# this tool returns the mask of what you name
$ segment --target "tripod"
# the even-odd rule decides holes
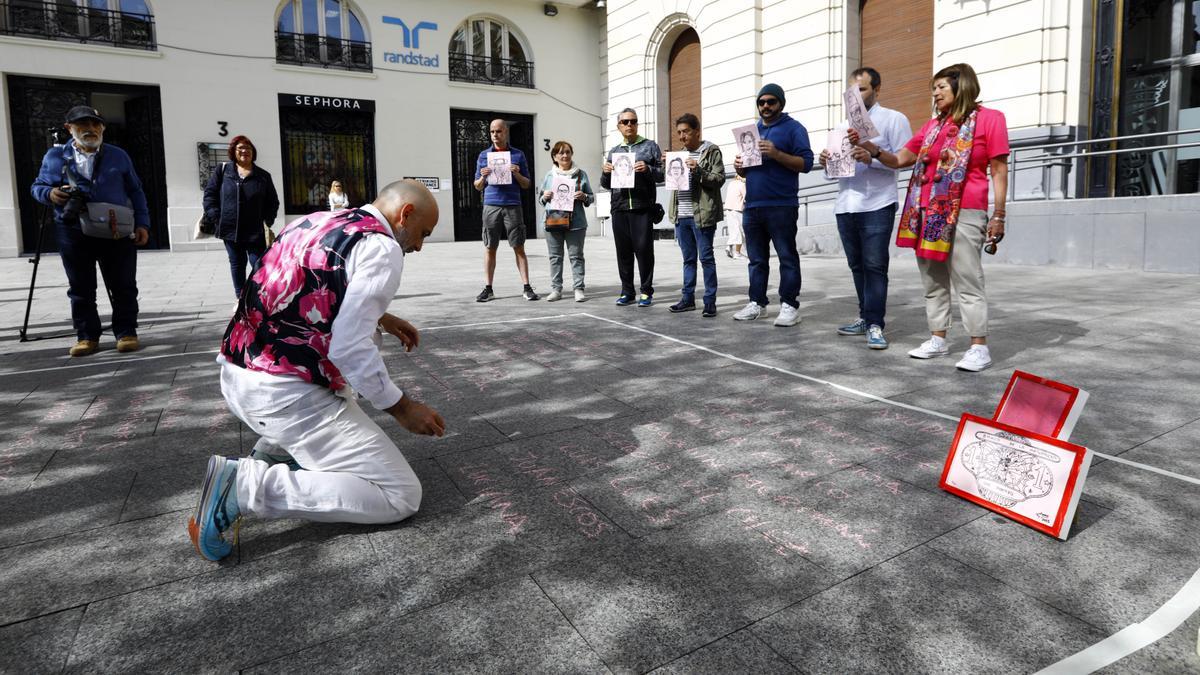
[[[29,288],[23,323],[19,330],[20,342],[28,342],[40,340],[67,337],[74,335],[74,331],[70,332],[29,337],[28,328],[38,270],[40,263],[45,232],[51,209],[43,205],[40,210],[38,232],[36,239],[34,257],[28,261],[34,265]],[[109,296],[110,304],[112,300],[111,293],[106,284],[106,292]],[[101,328],[102,332],[111,329],[111,326]]]

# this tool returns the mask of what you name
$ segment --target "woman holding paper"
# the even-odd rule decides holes
[[[583,250],[588,222],[584,208],[595,200],[587,174],[573,163],[573,147],[567,141],[558,141],[552,146],[551,153],[555,166],[544,176],[539,197],[541,204],[546,207],[543,216],[543,226],[545,231],[550,264],[552,291],[546,300],[557,301],[562,298],[563,278],[563,251],[565,246],[571,264],[575,302],[586,301],[584,274],[585,270]],[[564,185],[569,186],[571,210],[551,208],[564,205],[554,198]]]
[[[951,323],[950,302],[951,286],[955,291],[964,326],[973,343],[956,366],[962,370],[977,372],[993,365],[987,342],[988,312],[980,250],[984,242],[996,242],[1004,235],[1009,145],[1004,114],[978,104],[980,86],[974,70],[968,64],[956,64],[939,70],[931,80],[933,102],[937,112],[906,145],[894,154],[860,138],[851,128],[849,138],[889,168],[902,168],[915,165],[898,230],[896,246],[914,248],[925,292],[927,321],[932,337],[908,353],[912,358],[927,359],[948,355],[946,335]],[[991,219],[987,215],[989,170],[992,180],[994,204]]]

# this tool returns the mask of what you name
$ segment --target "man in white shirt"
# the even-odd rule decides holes
[[[867,336],[867,346],[872,349],[886,349],[888,344],[884,335],[889,259],[889,246],[897,208],[897,190],[896,171],[886,167],[860,147],[854,145],[855,176],[838,179],[839,190],[834,209],[843,246],[854,281],[859,303],[859,319],[837,329],[838,335]],[[857,85],[872,122],[882,135],[872,140],[881,148],[895,153],[913,136],[907,116],[897,111],[886,108],[876,102],[882,79],[874,68],[864,67],[852,71],[850,85]],[[820,154],[822,165],[828,161],[829,154],[827,149]],[[845,129],[846,122],[838,126]]]
[[[438,205],[424,186],[408,179],[387,185],[373,203],[356,210],[315,213],[286,225],[249,280],[221,345],[221,390],[232,412],[260,437],[250,457],[236,460],[214,455],[209,462],[198,506],[187,528],[198,553],[216,562],[231,553],[241,515],[333,522],[391,523],[416,513],[422,494],[418,479],[396,446],[356,403],[354,392],[393,416],[402,427],[415,434],[442,436],[446,426],[439,413],[405,395],[390,379],[379,350],[381,328],[398,337],[408,352],[419,345],[418,329],[385,311],[399,288],[405,254],[419,251],[438,221]]]

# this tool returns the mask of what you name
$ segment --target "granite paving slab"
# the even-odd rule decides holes
[[[403,671],[449,673],[511,672],[546,673],[604,673],[608,670],[588,645],[530,578],[521,577],[366,630],[333,640],[248,669],[247,673],[323,673]],[[430,645],[446,645],[441,649],[430,649]]]
[[[656,675],[725,675],[729,673],[759,673],[765,675],[791,675],[799,672],[782,657],[757,637],[748,628],[740,630],[713,642],[652,671]]]
[[[990,673],[1034,672],[1106,636],[1102,632],[1025,594],[1022,587],[1013,587],[922,546],[879,565],[754,625],[750,630],[802,672],[823,673],[875,672],[880,673],[951,672]]]
[[[118,470],[93,470],[79,471],[47,469],[42,471],[25,490],[0,496],[0,549],[24,543],[56,537],[74,532],[98,528],[117,523],[134,477],[133,472]]]
[[[72,648],[67,672],[104,672],[225,671],[236,670],[294,652],[297,647],[327,640],[375,625],[395,615],[394,590],[366,538],[336,538],[320,546],[310,546],[252,563],[223,569],[208,563],[204,574],[91,603]]]
[[[0,627],[0,672],[13,673],[60,673],[66,664],[68,654],[85,611],[85,607],[77,607]]]
[[[533,573],[534,579],[614,672],[641,672],[669,662],[831,585],[837,578],[800,558],[780,555],[769,548],[751,546],[756,535],[725,514],[717,514],[688,525],[637,540],[604,557],[589,557]]]

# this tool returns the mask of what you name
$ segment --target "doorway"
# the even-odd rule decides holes
[[[452,177],[454,206],[453,210],[455,241],[482,241],[482,193],[474,188],[476,161],[480,152],[490,147],[489,123],[498,118],[506,120],[510,126],[510,145],[522,151],[525,155],[530,174],[528,178],[536,185],[541,181],[535,170],[535,156],[541,149],[534,146],[533,116],[490,111],[450,109],[452,149]],[[531,239],[536,237],[535,222],[534,189],[521,190],[526,236]]]
[[[862,0],[860,7],[861,33],[861,66],[875,68],[882,76],[881,103],[904,114],[908,118],[914,135],[932,115],[932,103],[930,80],[933,73],[933,25],[934,0]],[[897,58],[897,54],[903,54],[905,58]]]
[[[63,120],[67,110],[76,105],[87,105],[100,111],[106,120],[104,142],[122,148],[130,157],[143,186],[150,212],[151,226],[148,249],[165,249],[170,247],[167,222],[166,180],[161,105],[158,86],[101,83],[78,80],[22,77],[9,75],[7,79],[13,134],[15,173],[22,233],[22,252],[32,254],[36,248],[43,206],[33,199],[29,189],[39,172],[43,156],[54,144],[66,141]],[[44,252],[57,251],[57,242],[51,231],[43,233],[42,248]]]

